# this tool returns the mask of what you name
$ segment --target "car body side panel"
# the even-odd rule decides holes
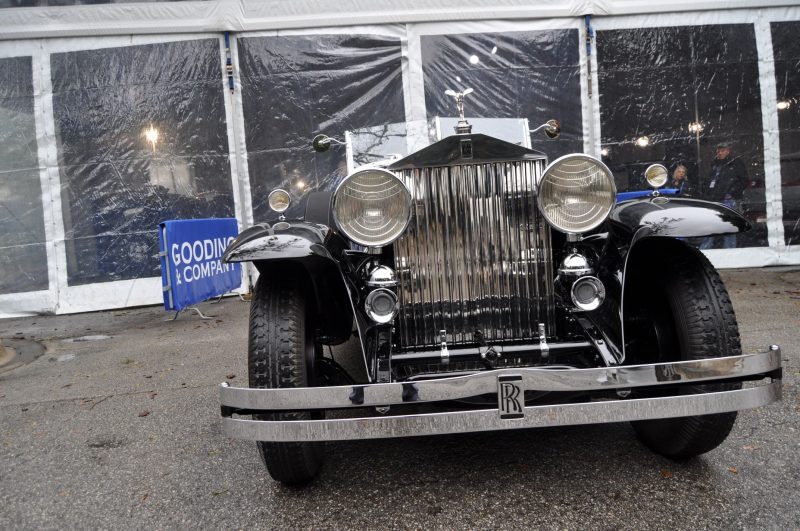
[[[620,202],[612,211],[608,222],[631,237],[642,228],[647,227],[648,231],[638,237],[663,236],[685,238],[737,233],[749,230],[752,226],[741,214],[718,203],[693,199],[658,196]]]

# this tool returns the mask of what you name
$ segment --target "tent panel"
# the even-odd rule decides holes
[[[765,180],[760,87],[755,34],[751,23],[601,30],[597,32],[598,68],[603,159],[614,172],[619,190],[648,189],[643,170],[652,163],[664,163],[672,173],[681,165],[687,170],[691,196],[718,201],[728,201],[754,223],[754,229],[735,238],[737,247],[764,247],[768,245],[766,224],[764,184]],[[720,161],[715,161],[717,144],[729,142],[731,150],[728,161],[738,159],[732,166],[738,184],[729,195],[719,191],[725,179],[719,176]],[[718,238],[708,241],[716,246],[731,245],[730,241]]]
[[[38,148],[34,110],[34,98],[31,57],[0,58],[0,294],[5,294],[45,290],[49,288],[42,191],[38,158]]]
[[[555,30],[445,35],[425,35],[421,37],[422,61],[425,84],[425,99],[428,119],[432,120],[435,116],[457,116],[453,99],[444,92],[449,89],[460,91],[471,87],[475,92],[465,98],[465,113],[467,117],[486,118],[527,118],[533,128],[554,117],[562,123],[562,137],[557,141],[548,141],[540,134],[532,135],[532,148],[542,150],[552,159],[567,153],[583,151],[584,137],[581,98],[581,76],[579,54],[579,37],[577,28]]]
[[[259,222],[272,214],[265,200],[272,188],[283,187],[294,197],[286,216],[302,214],[305,200],[309,191],[331,189],[337,180],[346,174],[344,149],[338,146],[325,153],[316,154],[309,148],[315,134],[324,133],[343,142],[345,131],[358,132],[374,137],[377,146],[390,134],[381,126],[394,123],[405,124],[405,114],[400,39],[391,36],[359,34],[355,31],[349,34],[295,35],[242,37],[237,41],[242,92],[242,102],[254,220]]]
[[[771,24],[775,65],[775,73],[780,145],[781,189],[785,246],[797,246],[800,242],[800,42],[797,37],[800,31],[800,21],[792,22],[776,22]]]
[[[202,39],[51,54],[51,72],[53,87],[53,110],[58,147],[68,284],[75,285],[160,276],[158,261],[153,258],[158,253],[157,226],[162,220],[180,218],[229,217],[234,214],[230,165],[218,39]]]

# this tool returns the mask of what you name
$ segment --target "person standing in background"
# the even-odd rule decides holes
[[[691,188],[688,179],[686,166],[682,164],[678,164],[675,168],[673,172],[671,181],[668,183],[668,187],[671,188],[677,189],[679,194],[683,196],[691,196]]]
[[[731,144],[727,142],[721,142],[716,145],[716,156],[712,163],[711,168],[704,192],[704,198],[713,201],[718,202],[734,210],[738,210],[741,199],[748,180],[747,172],[744,164],[740,158],[732,156]],[[736,234],[722,235],[723,244],[721,248],[736,248]],[[700,246],[700,250],[709,249],[713,246],[714,236],[709,236],[704,239]]]

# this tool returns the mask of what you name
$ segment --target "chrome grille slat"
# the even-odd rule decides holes
[[[550,332],[553,326],[553,273],[549,229],[536,211],[534,189],[536,176],[541,174],[544,164],[541,160],[455,165],[451,166],[404,170],[399,173],[411,190],[414,203],[414,215],[406,233],[395,245],[395,263],[398,275],[400,307],[398,318],[400,347],[406,349],[439,345],[439,330],[447,330],[447,342],[452,345],[475,343],[474,332],[479,329],[489,341],[534,340],[538,337],[537,324],[542,321]]]

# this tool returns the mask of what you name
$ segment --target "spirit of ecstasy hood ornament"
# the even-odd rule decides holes
[[[471,133],[472,126],[466,121],[464,114],[464,97],[472,93],[474,89],[468,88],[461,92],[456,92],[449,89],[445,91],[446,95],[455,98],[457,109],[459,116],[459,121],[455,127],[456,134],[467,134]]]

